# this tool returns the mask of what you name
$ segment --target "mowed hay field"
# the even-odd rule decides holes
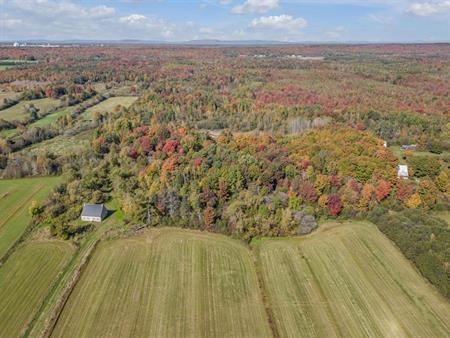
[[[350,223],[329,228],[304,238],[294,239],[268,240],[260,243],[259,250],[262,274],[278,333],[283,337],[450,337],[450,304],[427,282],[418,273],[393,245],[372,224],[354,224]]]
[[[39,99],[28,101],[22,101],[15,105],[6,109],[0,111],[0,118],[9,121],[18,120],[20,121],[25,119],[30,114],[26,112],[26,107],[31,104],[38,108],[41,113],[47,112],[55,108],[60,104],[60,100],[49,98],[42,98],[44,99]]]
[[[82,115],[84,120],[92,120],[97,112],[100,113],[113,112],[116,107],[121,106],[128,108],[130,106],[136,101],[138,97],[132,96],[118,96],[109,98],[102,102],[86,110]]]
[[[23,149],[18,152],[19,154],[36,155],[48,153],[52,153],[59,156],[70,153],[76,153],[80,152],[90,146],[90,141],[93,135],[93,130],[88,130],[72,136],[60,135],[55,137],[32,145]]]
[[[58,241],[36,241],[28,244],[18,249],[0,268],[0,337],[21,337],[27,326],[33,318],[51,287],[56,280],[58,274],[69,260],[73,251],[72,246],[66,242]]]
[[[51,189],[61,180],[57,177],[46,177],[44,178],[33,178],[6,180],[0,180],[0,259],[7,252],[22,235],[28,226],[31,219],[28,213],[28,209],[33,200],[40,201],[46,198]]]
[[[68,300],[52,334],[53,337],[235,337],[269,337],[271,333],[265,311],[259,291],[256,273],[250,252],[241,244],[223,236],[190,231],[167,229],[149,230],[146,235],[129,239],[114,240],[100,244]]]

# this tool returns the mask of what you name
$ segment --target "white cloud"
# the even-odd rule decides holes
[[[89,16],[94,17],[106,17],[115,14],[115,9],[111,7],[109,7],[102,5],[103,6],[98,6],[90,8],[90,9],[88,12]]]
[[[42,39],[62,40],[67,39],[84,39],[88,40],[97,39],[121,39],[126,38],[156,40],[165,39],[181,39],[196,28],[180,23],[176,24],[155,16],[147,16],[137,13],[125,16],[118,16],[114,7],[90,5],[73,0],[63,0],[59,1],[53,0],[12,0],[3,5],[4,11],[0,17],[1,30],[0,35],[0,40]]]
[[[123,31],[129,34],[133,34],[135,39],[136,37],[145,39],[149,38],[165,38],[163,39],[171,38],[179,27],[176,25],[165,20],[164,19],[152,16],[151,17],[140,14],[133,14],[126,16],[118,18],[118,22],[126,26]],[[188,29],[193,26],[186,24],[184,28]]]
[[[275,29],[292,30],[296,30],[304,28],[307,26],[307,21],[301,17],[295,18],[290,15],[283,14],[278,16],[267,16],[253,19],[251,23],[251,27],[256,28],[268,28]]]
[[[131,15],[119,18],[119,22],[131,25],[144,25],[146,24],[148,20],[146,16],[138,14],[131,14]]]
[[[346,30],[343,26],[339,26],[337,27],[336,27],[332,30],[325,33],[328,38],[334,39],[338,39],[342,37],[343,33],[347,32],[346,31]]]
[[[243,4],[236,6],[231,9],[231,12],[235,14],[245,14],[260,13],[264,13],[276,8],[279,6],[279,0],[246,0]]]
[[[52,39],[56,40],[73,39],[100,40],[131,39],[181,41],[196,38],[200,39],[245,40],[271,40],[302,41],[309,40],[326,41],[330,39],[340,40],[365,39],[374,39],[371,35],[371,27],[378,29],[379,24],[392,23],[392,38],[409,40],[409,36],[395,30],[397,25],[401,25],[408,20],[412,22],[418,20],[411,15],[426,17],[429,21],[441,19],[441,14],[450,13],[450,0],[369,0],[365,1],[353,0],[279,0],[201,0],[205,3],[226,6],[234,13],[252,15],[250,19],[236,18],[221,20],[208,24],[201,18],[197,18],[193,21],[192,13],[187,10],[183,21],[178,21],[153,15],[138,11],[139,6],[135,8],[137,12],[123,13],[121,7],[114,6],[118,1],[102,1],[105,5],[99,5],[100,0],[0,0],[0,40]],[[348,29],[345,31],[326,23],[317,22],[311,30],[302,30],[308,23],[303,18],[271,11],[279,9],[288,2],[290,8],[301,3],[367,6],[377,7],[375,14],[361,18],[365,28],[358,31],[353,22],[341,21]],[[432,33],[442,40],[449,41],[445,29],[425,28],[419,32],[421,40]],[[142,2],[142,0],[120,0],[130,2]],[[391,33],[387,33],[383,38],[391,39]],[[411,16],[401,15],[409,12]]]
[[[444,14],[450,12],[450,0],[441,0],[437,1],[417,2],[411,4],[408,8],[406,12],[419,16],[430,16]]]
[[[11,18],[5,17],[0,17],[0,27],[11,29],[19,28],[19,27],[23,25],[23,21],[20,19]]]
[[[60,16],[71,18],[100,18],[109,17],[115,14],[115,9],[104,5],[96,6],[83,6],[68,0],[59,1],[45,0],[29,0],[25,1],[21,0],[15,0],[11,2],[13,7],[22,11],[27,12],[34,16],[53,18]]]

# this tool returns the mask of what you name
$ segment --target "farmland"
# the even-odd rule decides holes
[[[35,63],[34,61],[26,60],[4,59],[6,60],[0,60],[0,71],[2,70],[6,70],[14,67],[22,65],[31,64]]]
[[[49,152],[53,153],[57,155],[62,155],[72,153],[79,152],[89,145],[92,134],[94,134],[89,130],[79,134],[71,136],[60,135],[54,138],[40,142],[24,149],[19,152],[21,154],[29,154],[36,155]]]
[[[104,113],[113,111],[118,106],[128,107],[137,100],[137,97],[131,96],[118,96],[116,97],[112,97],[86,110],[83,115],[85,120],[93,119],[95,113]]]
[[[29,116],[25,108],[31,104],[38,108],[40,113],[45,113],[55,108],[60,104],[59,100],[48,98],[43,98],[45,99],[40,99],[28,101],[22,101],[15,105],[9,108],[0,111],[0,118],[9,121],[18,120],[22,120]]]
[[[435,215],[437,217],[447,222],[449,229],[450,227],[450,211],[444,211],[440,212],[436,212]]]
[[[225,237],[189,231],[162,229],[139,237],[111,241],[101,244],[71,295],[62,313],[52,336],[56,337],[69,336],[88,337],[101,335],[105,337],[116,336],[134,336],[177,337],[181,336],[202,337],[219,337],[226,333],[229,337],[254,336],[262,337],[271,336],[261,299],[258,293],[257,280],[250,254],[244,246]]]
[[[50,191],[60,180],[56,177],[50,178],[41,178],[10,180],[0,180],[0,259],[8,251],[21,236],[24,232],[29,224],[31,218],[28,213],[28,208],[33,200],[40,201],[46,197]]]
[[[78,106],[79,105],[74,105],[76,106],[72,106],[64,108],[53,113],[49,114],[42,118],[30,124],[28,127],[42,127],[53,123],[56,122],[59,117],[63,116],[68,115],[74,111]]]
[[[450,335],[450,304],[425,282],[411,265],[385,237],[371,224],[352,224],[327,226],[317,233],[301,239],[273,240],[263,241],[259,246],[262,272],[279,334],[284,337],[305,336],[379,336],[394,337],[407,336],[430,337],[442,337]]]
[[[450,44],[325,45],[241,46],[205,46],[85,45],[48,48],[0,48],[0,59],[35,61],[0,70],[0,284],[0,326],[0,336],[48,337],[150,337],[283,337],[296,336],[381,337],[450,337],[450,277],[449,260],[450,156],[448,103]],[[105,204],[111,213],[102,223],[81,222],[80,215],[84,203]],[[398,179],[397,164],[407,163],[411,180]],[[404,144],[417,144],[417,151],[400,151]]]
[[[444,151],[440,154],[437,154],[426,151],[409,151],[411,152],[406,152],[412,156],[429,156],[441,158],[448,157],[449,153]],[[405,156],[405,151],[401,151],[400,146],[393,146],[389,147],[392,151],[392,153],[398,157],[399,161],[402,161],[404,157]]]
[[[54,282],[58,274],[68,261],[73,251],[70,244],[62,241],[35,241],[24,246],[15,252],[0,269],[0,337],[16,337],[22,335]]]
[[[27,125],[27,129],[38,127],[42,127],[50,125],[56,122],[58,118],[63,116],[67,116],[75,110],[78,106],[79,105],[73,106],[63,108],[53,113],[51,113]],[[18,129],[7,129],[0,132],[0,137],[9,138],[14,136],[18,133]]]

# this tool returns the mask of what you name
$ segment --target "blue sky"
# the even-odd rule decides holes
[[[203,39],[240,40],[265,39],[287,41],[369,41],[374,42],[413,41],[450,41],[450,0],[368,0],[364,1],[348,0],[187,0],[0,0],[0,40],[48,39],[52,40],[71,39],[104,39],[108,40],[129,39],[179,41]]]

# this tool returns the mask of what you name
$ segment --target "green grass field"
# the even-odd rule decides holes
[[[449,229],[450,227],[450,211],[444,211],[440,212],[437,212],[433,214],[435,216],[447,222]]]
[[[40,99],[28,101],[22,101],[15,105],[9,108],[0,111],[0,118],[9,121],[18,120],[20,121],[25,119],[29,114],[25,111],[26,105],[32,104],[39,109],[41,113],[47,112],[56,107],[60,104],[59,100],[48,98],[43,98],[45,99]]]
[[[56,122],[59,117],[63,116],[68,115],[74,111],[78,106],[70,106],[72,107],[67,107],[60,110],[54,113],[49,114],[42,118],[32,123],[27,126],[28,128],[39,127],[43,127],[51,124]],[[18,133],[17,129],[10,129],[6,130],[0,131],[0,137],[8,138],[14,136]]]
[[[15,129],[8,129],[0,131],[0,137],[5,138],[5,139],[13,136],[17,133],[17,130]]]
[[[413,152],[409,152],[414,156],[431,156],[441,158],[443,158],[449,155],[449,153],[444,151],[443,153],[439,154],[432,153],[427,151],[411,151]],[[400,149],[400,146],[390,146],[389,148],[398,159],[399,159],[400,163],[404,163],[403,156],[406,153]]]
[[[100,244],[65,306],[53,332],[53,337],[211,337],[266,337],[271,335],[262,300],[259,294],[256,274],[250,252],[240,243],[219,235],[206,234],[194,231],[164,229],[150,231],[144,236],[110,241]]]
[[[31,219],[28,213],[28,208],[33,200],[39,201],[45,199],[52,188],[61,180],[57,177],[48,177],[46,178],[39,178],[7,180],[0,180],[0,259],[8,251],[21,236],[28,226]]]
[[[73,251],[71,245],[66,242],[58,241],[37,241],[28,244],[16,251],[6,262],[0,269],[0,337],[20,337],[43,301],[52,285],[55,281],[58,274],[68,261]]]
[[[60,110],[54,113],[52,113],[28,125],[28,128],[37,127],[41,127],[54,123],[58,120],[58,118],[62,116],[69,115],[79,107],[79,105],[75,105],[73,106],[67,107]]]
[[[261,241],[258,247],[262,274],[278,333],[282,337],[450,337],[450,304],[427,282],[418,273],[391,242],[382,235],[373,224],[346,224],[327,227],[315,234],[300,239],[284,239]]]
[[[59,309],[60,303],[66,293],[72,289],[71,285],[77,281],[78,272],[88,263],[88,259],[95,250],[97,243],[109,233],[122,229],[123,225],[123,220],[120,212],[115,212],[104,221],[96,226],[94,230],[86,235],[79,243],[78,249],[70,262],[65,269],[58,283],[49,294],[44,305],[34,319],[32,327],[27,332],[27,337],[47,337],[53,327],[54,322],[50,319],[56,319],[60,313]],[[109,210],[117,210],[117,202],[113,200],[105,204]]]
[[[21,154],[37,155],[41,153],[51,152],[57,155],[61,155],[78,152],[84,149],[90,145],[90,141],[93,134],[93,130],[89,130],[73,136],[69,136],[61,135],[56,137],[39,143],[37,143],[25,148],[17,153]]]
[[[88,109],[81,115],[84,120],[92,120],[94,117],[96,112],[102,113],[114,111],[115,108],[120,105],[124,107],[128,107],[136,101],[138,97],[130,96],[119,96],[115,97],[112,97]]]

